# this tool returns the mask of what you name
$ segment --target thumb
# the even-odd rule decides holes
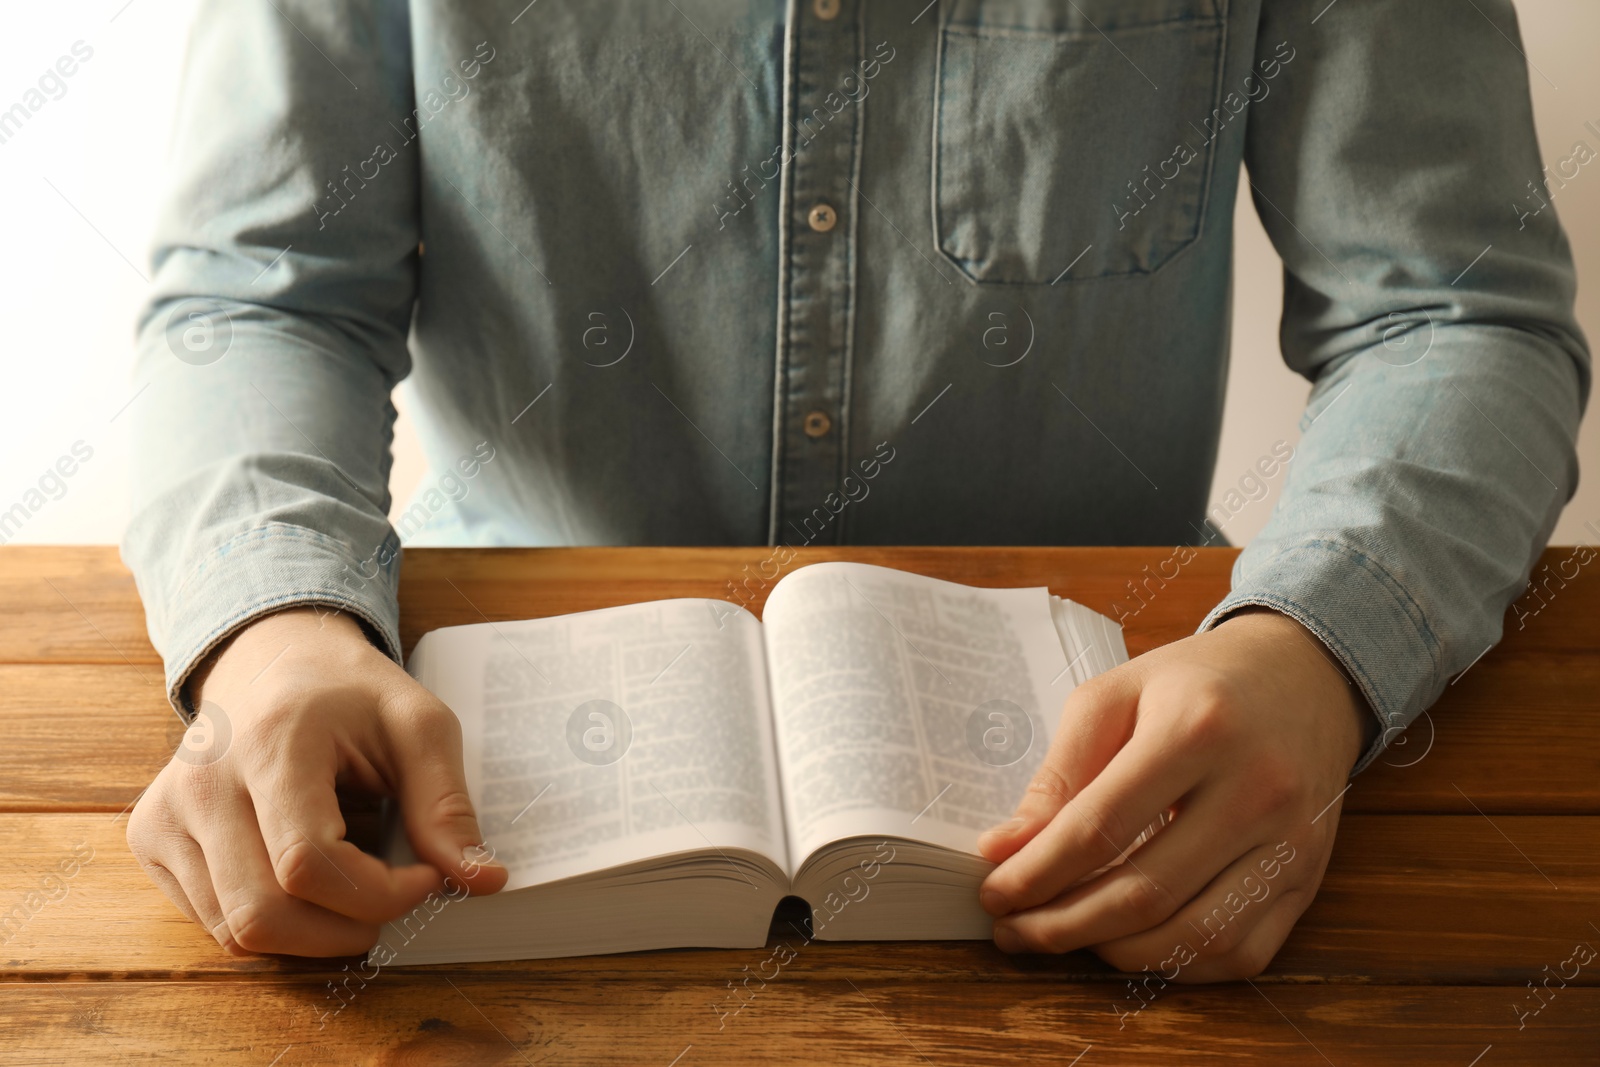
[[[1139,680],[1131,664],[1125,664],[1076,688],[1065,701],[1062,717],[1045,756],[1011,818],[979,836],[978,851],[989,861],[999,864],[1021,849],[1103,770],[1133,735],[1140,689]]]
[[[417,856],[450,880],[444,888],[465,885],[473,895],[493,894],[505,886],[509,874],[483,838],[464,775],[460,722],[445,705],[431,699],[401,715],[389,717],[392,749],[396,755],[399,802],[408,839]]]

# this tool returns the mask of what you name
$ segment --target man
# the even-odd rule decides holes
[[[1553,215],[1508,208],[1541,173],[1511,4],[1422,0],[1003,0],[476,4],[236,0],[203,4],[190,53],[172,196],[157,239],[155,292],[141,328],[136,515],[126,541],[176,708],[222,707],[233,739],[223,760],[174,759],[134,810],[129,843],[164,891],[231,951],[352,954],[451,873],[490,893],[507,875],[482,855],[453,716],[397,666],[396,539],[386,520],[393,385],[414,376],[430,460],[460,492],[423,494],[401,526],[469,544],[1199,543],[1220,425],[1227,348],[1233,190],[1246,163],[1257,208],[1285,264],[1284,358],[1314,384],[1282,502],[1199,632],[1080,687],[1017,817],[982,841],[996,867],[981,894],[1004,950],[1094,950],[1119,968],[1174,967],[1185,982],[1254,975],[1267,964],[1321,883],[1347,782],[1491,642],[1577,479],[1574,439],[1590,379],[1567,246]],[[421,864],[394,870],[343,841],[335,780],[395,793]],[[1190,931],[1250,874],[1275,861],[1276,892],[1199,946]],[[1164,810],[1178,817],[1129,864],[1069,892]],[[849,502],[847,476],[882,447],[893,451],[865,501]]]

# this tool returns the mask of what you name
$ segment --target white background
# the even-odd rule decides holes
[[[192,0],[107,0],[84,3],[11,5],[0,43],[0,111],[10,107],[79,39],[92,46],[95,55],[67,80],[67,94],[43,107],[0,151],[0,199],[4,220],[0,300],[0,511],[12,505],[80,438],[94,449],[94,456],[69,482],[65,497],[51,501],[21,529],[16,542],[116,543],[126,522],[128,461],[125,421],[110,421],[133,395],[129,374],[132,324],[142,296],[149,235],[161,185],[180,60]],[[1238,212],[1234,345],[1222,445],[1211,498],[1215,502],[1280,439],[1292,443],[1309,385],[1281,365],[1275,340],[1282,288],[1279,263],[1246,198]],[[1553,165],[1580,139],[1600,151],[1600,139],[1583,127],[1591,119],[1600,127],[1600,4],[1592,0],[1520,0],[1519,8],[1544,162]],[[1555,197],[1555,204],[1573,242],[1580,276],[1579,316],[1592,343],[1600,343],[1600,166],[1589,166]],[[1585,478],[1555,533],[1556,544],[1595,539],[1582,526],[1600,519],[1600,406],[1592,402],[1579,443]],[[414,434],[403,416],[397,436],[393,489],[401,501],[425,474]],[[1272,497],[1244,508],[1224,528],[1237,544],[1256,534],[1272,509]],[[1463,2],[1461,18],[1483,17]]]

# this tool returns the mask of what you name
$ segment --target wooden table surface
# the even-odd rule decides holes
[[[337,1016],[327,983],[349,962],[229,957],[177,912],[136,866],[125,845],[126,811],[172,752],[183,730],[168,706],[133,581],[109,548],[0,547],[0,982],[0,1063],[497,1064],[927,1063],[932,1064],[1450,1064],[1459,1067],[1600,1062],[1600,958],[1563,980],[1576,944],[1600,945],[1600,566],[1585,569],[1468,671],[1386,760],[1358,778],[1346,799],[1338,843],[1320,893],[1267,973],[1253,982],[1206,988],[1167,986],[1138,1012],[1127,981],[1084,952],[1057,958],[1008,958],[986,943],[811,944],[723,1026],[715,1007],[767,951],[692,950],[540,962],[445,966],[382,972]],[[406,646],[437,625],[536,617],[672,596],[719,597],[763,549],[412,550],[400,593]],[[979,585],[1040,585],[1107,613],[1129,580],[1168,557],[1169,549],[862,549],[802,551],[798,562],[851,558]],[[1126,626],[1133,655],[1188,634],[1226,590],[1232,550],[1204,550]],[[61,889],[43,879],[74,851],[93,855]]]

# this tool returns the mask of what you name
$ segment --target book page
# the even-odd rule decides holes
[[[763,659],[761,626],[750,614],[719,601],[672,600],[531,621],[452,627],[426,634],[410,660],[412,673],[456,712],[462,723],[469,789],[486,839],[511,872],[512,889],[681,851],[741,848],[764,854],[783,867],[787,858]]]
[[[828,841],[856,835],[895,835],[973,853],[979,832],[1009,817],[1048,748],[1065,699],[1078,680],[1063,651],[1047,589],[980,589],[865,564],[827,563],[800,568],[777,585],[763,613],[793,868]]]

